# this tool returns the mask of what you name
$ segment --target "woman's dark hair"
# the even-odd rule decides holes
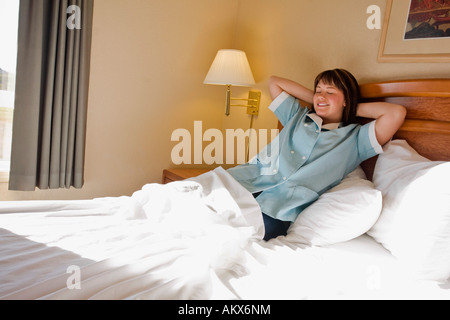
[[[316,77],[314,85],[314,91],[316,90],[318,83],[322,80],[325,84],[334,86],[343,92],[346,105],[343,112],[342,118],[342,122],[346,125],[356,122],[356,115],[358,103],[360,98],[360,94],[358,82],[352,74],[346,70],[342,69],[336,69],[332,70],[328,70],[321,73]]]

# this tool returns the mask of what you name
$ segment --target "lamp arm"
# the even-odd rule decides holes
[[[239,98],[231,98],[231,100],[239,100],[254,101],[258,101],[258,99],[253,99]]]
[[[231,93],[231,85],[227,85],[226,98],[226,110],[225,115],[228,116],[230,115],[230,109]]]
[[[227,89],[226,90],[226,110],[225,115],[228,116],[230,115],[230,110],[232,106],[235,107],[247,107],[247,114],[252,115],[258,115],[261,96],[261,92],[259,91],[250,91],[249,93],[249,97],[248,99],[242,98],[232,98],[231,95],[231,85],[226,85]],[[233,100],[239,100],[248,101],[248,105],[241,105],[231,104],[232,99]]]

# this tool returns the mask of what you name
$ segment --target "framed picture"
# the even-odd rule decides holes
[[[378,62],[450,62],[450,0],[388,0],[382,34],[378,57]]]

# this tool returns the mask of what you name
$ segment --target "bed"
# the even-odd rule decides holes
[[[384,153],[363,164],[303,212],[290,228],[287,236],[265,241],[261,240],[262,230],[258,211],[244,190],[237,188],[225,171],[219,168],[195,178],[164,184],[148,184],[130,196],[71,201],[0,201],[0,299],[78,299],[262,300],[299,299],[450,299],[450,79],[424,79],[381,82],[361,85],[362,98],[367,101],[383,100],[402,104],[408,108],[407,120],[394,139],[384,147]]]

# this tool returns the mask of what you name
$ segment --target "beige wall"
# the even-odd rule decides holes
[[[381,10],[381,17],[383,22],[387,0],[322,0],[318,1],[308,0],[245,0],[240,2],[238,21],[236,45],[246,51],[253,63],[253,69],[258,88],[262,90],[267,103],[270,102],[267,89],[267,78],[273,74],[293,79],[307,85],[312,89],[313,81],[316,75],[323,70],[334,68],[345,68],[352,72],[361,83],[384,80],[439,77],[450,78],[450,63],[378,63],[377,58],[382,30],[368,30],[366,23],[369,16],[366,12],[369,5],[378,5]],[[270,111],[262,108],[263,112],[255,125],[262,128],[275,125],[276,120]]]
[[[129,195],[147,182],[160,182],[163,168],[171,166],[170,152],[174,144],[170,140],[171,132],[177,128],[192,129],[194,120],[203,120],[203,128],[248,128],[250,118],[239,108],[232,109],[231,117],[223,116],[224,88],[201,84],[217,50],[226,47],[246,50],[257,83],[255,87],[263,92],[261,114],[255,121],[255,128],[272,128],[276,126],[276,118],[266,108],[270,101],[267,89],[267,78],[273,74],[288,77],[308,85],[320,71],[330,68],[341,67],[350,70],[362,83],[377,80],[437,77],[449,77],[448,64],[418,63],[377,63],[377,54],[382,30],[370,30],[366,28],[367,7],[374,4],[381,7],[383,19],[386,0],[225,0],[96,0],[95,7],[91,78],[88,121],[85,186],[82,190],[41,191],[26,193],[6,191],[6,185],[0,185],[0,200],[29,199],[75,199],[108,196]],[[232,95],[244,97],[247,89],[235,88]]]

